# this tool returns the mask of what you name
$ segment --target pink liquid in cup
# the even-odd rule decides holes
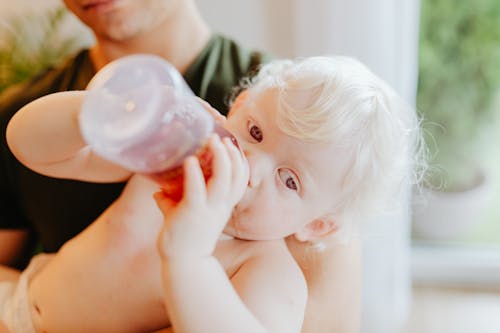
[[[203,145],[199,145],[197,149],[188,153],[182,155],[173,165],[173,166],[166,169],[150,173],[144,173],[148,176],[156,182],[157,182],[166,196],[175,201],[181,201],[183,194],[183,186],[184,180],[183,165],[182,165],[185,158],[191,155],[197,155],[204,178],[206,183],[212,174],[212,155],[207,145]],[[238,146],[237,142],[233,135],[228,131],[224,129],[221,125],[217,124],[214,129],[214,133],[218,134],[222,138],[229,137],[234,144]],[[177,152],[165,152],[168,153],[176,156]]]
[[[159,57],[148,55],[131,55],[112,62],[99,71],[89,84],[88,91],[79,116],[80,127],[83,138],[92,148],[94,152],[103,158],[118,164],[131,171],[147,175],[156,181],[168,197],[177,201],[182,198],[183,188],[183,174],[182,165],[185,158],[191,155],[198,156],[206,181],[212,173],[212,156],[206,145],[207,138],[214,132],[223,137],[231,137],[232,141],[237,145],[233,136],[215,121],[208,111],[203,108],[175,68]]]

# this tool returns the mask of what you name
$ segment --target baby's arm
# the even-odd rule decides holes
[[[303,275],[299,268],[280,243],[259,242],[260,252],[255,256],[248,259],[231,279],[234,288],[244,304],[265,328],[265,332],[291,332],[300,333],[304,319],[307,297],[307,285]]]
[[[299,333],[303,322],[307,296],[307,287],[299,269],[290,262],[283,262],[284,255],[279,254],[273,255],[271,247],[262,246],[269,251],[266,256],[264,254],[251,258],[242,265],[230,281],[219,263],[213,256],[187,259],[180,258],[166,261],[163,265],[163,273],[166,303],[173,329],[177,333],[185,332],[198,333],[214,332],[223,333],[241,332],[256,333],[272,332]]]
[[[248,181],[248,169],[238,150],[227,140],[222,144],[219,139],[213,138],[209,144],[214,157],[213,174],[206,187],[197,159],[191,158],[185,164],[184,197],[178,204],[170,201],[160,193],[154,195],[166,219],[158,240],[159,251],[162,258],[162,270],[166,305],[173,328],[176,333],[237,332],[257,333],[262,332],[300,332],[306,301],[306,283],[302,274],[287,251],[284,243],[262,242],[263,250],[247,260],[230,280],[212,252],[234,206],[240,199]]]
[[[85,143],[80,133],[78,122],[78,116],[86,91],[72,91],[51,94],[38,99],[30,103],[17,112],[8,125],[6,134],[9,147],[19,161],[34,171],[48,176],[99,182],[111,182],[124,180],[131,176],[130,172],[95,155]]]

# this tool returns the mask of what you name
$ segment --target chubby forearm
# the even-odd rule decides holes
[[[31,169],[44,175],[62,178],[69,178],[92,181],[114,181],[126,179],[131,173],[122,168],[98,157],[88,147],[81,136],[78,121],[78,115],[85,96],[86,91],[70,91],[51,94],[38,99],[28,104],[15,114],[9,123],[6,134],[9,147],[18,160]]]
[[[17,112],[10,122],[7,129],[7,138],[10,149],[19,160],[28,166],[53,163],[68,159],[73,156],[85,146],[78,127],[78,113],[85,93],[81,91],[73,91],[48,95],[31,102]]]
[[[163,262],[163,276],[166,305],[173,328],[176,333],[204,333],[209,332],[228,333],[239,332],[258,333],[267,331],[249,310],[240,298],[217,260],[213,256],[194,260],[167,260]]]

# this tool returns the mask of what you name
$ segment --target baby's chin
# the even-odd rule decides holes
[[[245,240],[255,240],[257,239],[250,238],[243,232],[228,223],[224,229],[223,232],[224,234],[234,238],[236,239]]]
[[[258,222],[261,220],[256,220],[257,217],[251,214],[249,209],[245,209],[238,205],[234,208],[230,218],[223,231],[225,234],[241,240],[256,241],[269,241],[283,239],[287,236],[282,231],[270,228]],[[259,217],[259,219],[266,218],[264,217]]]
[[[282,239],[286,236],[275,236],[253,230],[248,229],[244,229],[239,226],[237,228],[237,223],[230,222],[226,226],[223,233],[236,239],[251,241],[270,241],[275,240]]]

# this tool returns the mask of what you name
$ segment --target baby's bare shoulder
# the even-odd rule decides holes
[[[264,271],[270,274],[292,274],[296,276],[301,280],[303,276],[299,266],[288,249],[285,242],[281,240],[275,241],[255,241],[251,242],[250,254],[247,259],[244,265],[249,265]]]
[[[290,332],[298,331],[297,327],[301,327],[307,300],[307,284],[303,274],[284,244],[277,242],[255,242],[251,244],[252,253],[230,280],[242,299],[251,311],[267,326],[273,328],[277,331]]]

